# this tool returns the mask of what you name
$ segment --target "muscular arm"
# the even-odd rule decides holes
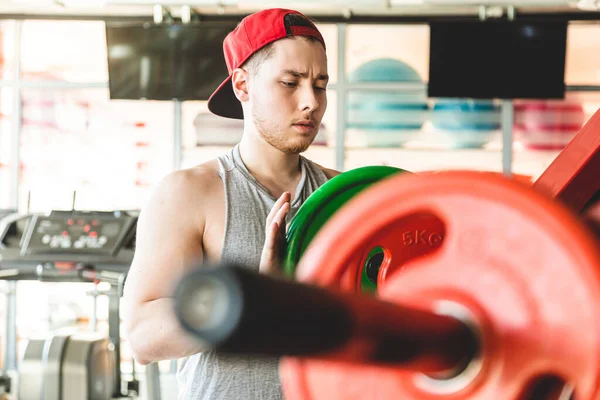
[[[148,204],[140,214],[138,224],[135,256],[128,275],[124,291],[125,326],[129,342],[135,359],[143,365],[166,359],[174,359],[191,355],[203,350],[201,344],[190,337],[182,330],[174,314],[172,295],[177,284],[183,275],[197,262],[202,261],[202,234],[204,226],[204,213],[202,209],[202,184],[199,185],[197,174],[189,171],[178,171],[164,178],[158,186]]]

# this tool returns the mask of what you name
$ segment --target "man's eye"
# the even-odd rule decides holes
[[[287,87],[294,87],[298,85],[294,82],[292,82],[282,81],[282,84]]]

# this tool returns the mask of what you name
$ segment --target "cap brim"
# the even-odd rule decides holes
[[[208,108],[212,113],[226,118],[243,119],[243,110],[240,102],[234,94],[231,81],[231,75],[226,79],[225,79],[217,89],[213,92],[208,101]]]

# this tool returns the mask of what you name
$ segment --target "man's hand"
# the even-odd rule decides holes
[[[291,196],[289,192],[284,192],[274,205],[269,214],[266,223],[266,230],[265,243],[263,249],[259,268],[259,272],[271,275],[281,275],[281,269],[280,262],[285,246],[285,237],[286,227],[285,218],[290,209]]]

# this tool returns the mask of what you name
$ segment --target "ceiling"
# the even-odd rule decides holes
[[[587,19],[600,19],[600,0],[345,0],[274,0],[160,0],[159,7],[153,1],[145,0],[0,0],[0,14],[3,18],[34,17],[48,17],[63,18],[68,17],[103,18],[135,17],[152,19],[155,14],[169,15],[176,19],[190,15],[201,15],[207,17],[217,17],[240,16],[262,9],[275,6],[300,10],[308,15],[334,20],[348,20],[380,17],[393,19],[402,18],[436,16],[478,16],[496,17],[508,15],[510,6],[516,11],[516,16],[524,14],[562,14],[585,15]]]

